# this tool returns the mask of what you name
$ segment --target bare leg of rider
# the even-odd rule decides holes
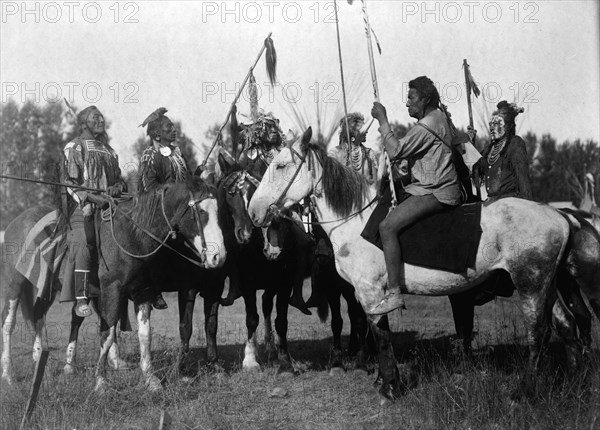
[[[385,260],[388,277],[388,286],[382,301],[370,310],[370,314],[384,314],[399,308],[406,309],[401,289],[405,284],[405,277],[400,245],[398,239],[399,232],[420,219],[443,210],[444,206],[432,195],[432,194],[421,196],[410,196],[389,213],[387,217],[380,223],[379,229],[384,251]]]

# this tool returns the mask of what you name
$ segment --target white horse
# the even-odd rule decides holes
[[[528,367],[519,387],[529,391],[532,375],[537,368],[541,347],[550,335],[549,316],[556,297],[553,278],[569,237],[569,225],[565,218],[549,206],[516,198],[506,198],[482,208],[480,225],[483,231],[480,241],[475,266],[460,274],[405,264],[405,293],[435,296],[448,295],[465,291],[481,283],[497,270],[504,270],[509,273],[521,297],[531,347]],[[356,293],[364,309],[370,309],[382,299],[387,280],[383,251],[359,236],[375,207],[370,204],[376,196],[376,188],[368,184],[362,177],[326,155],[323,150],[309,143],[312,133],[310,127],[302,137],[283,149],[271,163],[249,205],[249,213],[256,226],[270,222],[270,214],[289,207],[310,195],[318,219],[334,246],[336,267],[341,276],[355,287]],[[392,400],[402,389],[390,340],[390,332],[387,316],[381,317],[370,315],[370,322],[378,338],[379,371],[384,381],[379,393]]]

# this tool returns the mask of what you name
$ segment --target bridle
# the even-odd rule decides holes
[[[284,198],[299,174],[304,164],[308,160],[308,168],[309,172],[312,172],[313,179],[315,178],[316,172],[313,159],[318,157],[309,147],[305,154],[301,154],[292,147],[294,142],[290,142],[287,146],[292,156],[292,161],[296,162],[294,156],[297,156],[300,160],[296,170],[281,194],[276,201],[269,206],[269,213],[273,216],[282,216],[283,208],[282,206]],[[319,197],[322,193],[315,191],[318,184],[315,184],[312,195]],[[321,165],[322,166],[321,160],[318,160]],[[322,180],[322,178],[318,181]]]
[[[207,245],[202,220],[197,206],[203,201],[209,198],[214,198],[211,192],[207,193],[198,199],[195,199],[191,191],[189,191],[190,200],[187,205],[181,206],[170,220],[167,215],[164,202],[165,198],[165,190],[160,189],[161,211],[164,219],[169,229],[164,239],[162,240],[145,228],[136,223],[131,216],[122,210],[111,200],[109,208],[102,213],[102,221],[110,220],[112,237],[119,249],[127,255],[134,258],[146,258],[153,255],[162,247],[169,249],[199,267],[205,268]],[[147,254],[137,255],[129,252],[117,241],[114,231],[114,213],[118,211],[144,233],[160,244],[155,249]],[[186,246],[200,258],[201,262],[188,257],[167,244],[168,239],[175,239],[178,231],[172,226],[178,224],[186,213],[191,208],[191,216],[194,220],[201,240],[202,248],[200,253],[197,252],[193,244],[189,244],[189,240],[185,239]],[[108,211],[108,215],[104,214]]]
[[[290,142],[287,146],[291,153],[293,162],[295,155],[301,160],[293,176],[277,200],[269,206],[267,214],[273,217],[281,217],[293,221],[297,220],[283,213],[283,208],[282,204],[285,197],[302,168],[303,164],[308,161],[308,169],[312,174],[314,180],[316,176],[316,170],[313,165],[315,157],[323,169],[323,163],[317,154],[309,147],[307,147],[306,153],[302,154],[295,150],[292,146],[294,142]],[[302,221],[303,224],[310,225],[319,225],[339,222],[347,220],[359,215],[379,199],[377,195],[369,203],[358,211],[340,219],[320,222],[312,222]],[[317,190],[318,183],[323,180],[323,174],[314,186],[312,193],[308,196],[310,201],[321,196],[322,192]]]

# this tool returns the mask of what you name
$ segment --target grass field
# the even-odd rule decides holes
[[[290,350],[299,376],[277,375],[276,363],[266,363],[261,344],[262,371],[250,373],[241,370],[245,337],[245,315],[242,301],[238,300],[231,308],[221,308],[218,337],[220,363],[225,370],[218,371],[198,363],[204,355],[204,333],[201,301],[197,302],[191,355],[186,373],[198,376],[184,381],[175,372],[178,341],[178,324],[176,295],[165,294],[170,309],[152,312],[153,337],[152,350],[156,374],[163,379],[164,391],[155,394],[147,393],[140,381],[141,373],[138,367],[130,371],[108,371],[111,391],[102,397],[94,393],[93,367],[98,353],[97,319],[91,316],[82,328],[78,350],[79,374],[68,377],[61,374],[68,335],[70,304],[56,304],[48,314],[46,337],[50,355],[37,406],[27,428],[42,429],[157,429],[161,413],[166,410],[173,429],[369,429],[373,428],[448,429],[591,429],[600,428],[600,337],[597,322],[594,327],[594,350],[587,355],[585,370],[574,379],[565,379],[560,370],[561,348],[553,343],[544,360],[544,370],[538,380],[539,398],[512,405],[508,397],[527,358],[522,321],[516,298],[498,300],[476,310],[475,361],[460,361],[452,337],[454,330],[448,298],[408,297],[408,311],[391,315],[395,351],[401,371],[413,386],[396,404],[382,404],[373,383],[377,374],[351,370],[352,362],[348,361],[348,372],[330,374],[327,366],[331,341],[329,322],[322,324],[316,316],[308,317],[291,308],[289,328]],[[28,396],[33,372],[31,353],[33,333],[26,328],[19,317],[14,337],[13,354],[17,383],[12,387],[1,386],[1,426],[6,429],[18,428]],[[131,362],[139,361],[137,335],[135,331],[121,334],[119,340],[122,354]],[[349,322],[345,316],[344,334],[349,333]]]

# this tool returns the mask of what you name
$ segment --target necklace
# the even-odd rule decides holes
[[[496,163],[499,158],[500,154],[504,147],[506,142],[506,138],[499,143],[497,144],[493,144],[492,148],[487,158],[490,166]]]
[[[272,148],[268,150],[261,150],[261,156],[268,166],[269,165],[273,159],[275,155],[275,150],[276,149]]]
[[[364,155],[361,147],[359,146],[354,146],[354,144],[351,148],[351,154],[350,161],[353,168],[357,171],[361,171],[363,166],[363,155]]]

